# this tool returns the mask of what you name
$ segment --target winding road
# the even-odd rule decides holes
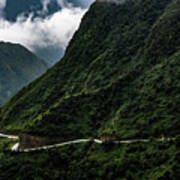
[[[98,144],[102,144],[104,142],[98,139],[76,139],[78,140],[64,142],[62,143],[50,145],[34,148],[23,149],[19,149],[19,143],[16,143],[11,149],[12,151],[25,152],[39,151],[44,150],[55,148],[56,148],[68,145],[74,144],[78,144],[88,142],[93,142]],[[139,142],[147,142],[150,140],[146,139],[137,139],[133,140],[119,141],[114,141],[114,143],[119,144],[129,144]]]
[[[96,143],[101,144],[104,142],[98,139],[76,139],[78,140],[69,141],[57,144],[52,145],[48,145],[40,147],[35,148],[21,149],[19,148],[20,144],[19,142],[16,143],[11,149],[11,151],[20,152],[27,152],[38,151],[50,149],[64,146],[74,144],[76,144],[88,142],[92,142]],[[130,140],[127,140],[113,141],[113,143],[120,144],[129,144],[139,142],[145,143],[151,141],[148,139],[134,139]],[[1,134],[0,132],[0,137],[2,137],[12,139],[17,139],[17,140],[20,138],[17,136]],[[169,137],[168,140],[170,139]]]
[[[83,143],[88,142],[93,142],[98,144],[102,144],[104,142],[98,139],[77,139],[77,140],[65,142],[57,144],[44,146],[35,148],[21,149],[19,149],[19,143],[16,143],[11,149],[12,151],[25,152],[29,152],[36,151],[45,150],[49,149],[56,148],[68,145],[75,144]],[[117,141],[113,141],[114,143],[119,144],[129,144],[139,142],[149,142],[149,140],[147,139],[136,139],[134,140],[127,140]]]
[[[8,135],[2,134],[0,132],[0,137],[11,139],[19,139],[19,137],[17,136],[12,135]]]
[[[29,152],[36,151],[45,150],[49,149],[56,148],[68,145],[75,144],[83,143],[88,142],[94,142],[100,144],[103,142],[97,139],[91,140],[93,139],[77,139],[79,140],[70,141],[62,143],[51,145],[44,146],[36,148],[22,149],[17,149],[19,148],[19,144],[17,142],[16,146],[15,144],[11,150],[22,152]]]
[[[73,144],[76,144],[88,142],[94,141],[93,142],[101,144],[103,142],[100,140],[96,139],[92,140],[94,139],[76,139],[78,140],[64,142],[62,143],[51,145],[44,146],[35,148],[21,149],[19,148],[20,144],[19,142],[14,145],[11,149],[11,151],[22,152],[28,152],[37,151],[50,149],[58,147],[60,147]],[[0,137],[4,138],[13,139],[17,139],[18,141],[19,137],[18,136],[8,135],[0,133]]]

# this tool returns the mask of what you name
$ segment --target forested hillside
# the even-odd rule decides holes
[[[1,114],[1,127],[4,129],[13,130],[48,136],[57,136],[63,139],[69,139],[83,137],[101,136],[103,134],[111,135],[117,138],[139,138],[162,135],[173,136],[179,134],[180,123],[179,119],[180,115],[179,107],[180,103],[180,84],[179,80],[180,74],[179,64],[180,52],[179,48],[180,44],[180,36],[178,35],[180,28],[180,5],[179,1],[173,0],[140,0],[136,1],[132,0],[128,0],[123,3],[112,3],[97,1],[91,8],[84,18],[79,30],[75,35],[70,44],[63,59],[43,76],[23,89],[7,103],[3,106]]]
[[[25,180],[30,179],[47,180],[85,180],[89,179],[106,180],[176,180],[180,179],[180,108],[180,48],[180,0],[97,0],[84,17],[79,29],[74,36],[67,49],[64,58],[46,73],[20,91],[2,106],[0,117],[0,132],[15,134],[20,134],[20,140],[24,133],[35,137],[55,140],[66,142],[65,146],[47,150],[43,149],[31,152],[13,152],[9,150],[13,140],[0,139],[0,180],[13,179]],[[67,145],[67,141],[85,138],[94,138],[105,139],[100,145],[92,142]],[[124,143],[119,143],[120,139],[125,139]],[[141,141],[133,141],[141,138]]]
[[[5,43],[1,42],[0,43],[0,106],[6,100],[17,92],[22,87],[35,79],[47,70],[48,66],[45,62],[37,57],[28,50],[22,46],[18,44]]]
[[[0,176],[1,180],[5,180],[9,179],[13,180],[20,179],[18,180],[36,179],[45,180],[43,179],[54,180],[60,179],[67,180],[85,180],[89,179],[104,180],[122,180],[126,179],[131,180],[162,180],[166,179],[171,180],[178,180],[180,177],[180,167],[179,163],[180,159],[179,146],[171,142],[158,143],[154,142],[151,142],[147,144],[137,144],[117,145],[109,144],[100,145],[88,143],[79,145],[71,145],[52,150],[27,153],[16,153],[5,151],[3,152],[0,150]],[[7,147],[8,142],[4,142],[3,144],[1,139],[0,144],[0,148]]]

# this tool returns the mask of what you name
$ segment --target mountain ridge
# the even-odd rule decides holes
[[[0,90],[0,95],[1,93],[0,99],[2,99],[0,102],[1,106],[3,102],[4,102],[16,92],[25,85],[31,81],[35,79],[40,75],[47,70],[48,66],[44,61],[40,59],[20,44],[14,44],[10,43],[0,42],[0,85],[1,89]]]

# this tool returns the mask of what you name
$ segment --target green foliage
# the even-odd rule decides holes
[[[180,148],[180,135],[177,135],[175,138],[175,143],[177,148]]]
[[[140,143],[120,145],[107,142],[102,145],[89,144],[73,145],[43,152],[26,154],[16,153],[2,154],[0,168],[1,179],[12,179],[16,172],[16,179],[27,179],[32,176],[38,179],[143,179],[159,180],[164,179],[180,179],[179,156],[179,140],[161,142],[149,137],[159,137],[163,134],[167,137],[174,137],[179,134],[180,124],[179,118],[180,114],[179,108],[180,102],[180,63],[180,38],[178,34],[180,27],[179,21],[180,9],[179,1],[173,0],[129,0],[119,5],[112,3],[102,3],[98,1],[94,4],[83,19],[82,23],[69,45],[63,59],[45,74],[35,81],[22,89],[1,108],[1,126],[4,130],[24,132],[44,136],[54,136],[63,141],[70,139],[96,137],[105,134],[116,139],[150,138],[148,143]]]
[[[0,160],[3,155],[3,153],[5,153],[9,152],[11,147],[18,141],[14,140],[13,140],[5,138],[0,137]]]
[[[180,57],[178,32],[180,27],[179,23],[179,3],[176,1],[164,0],[130,1],[120,5],[116,5],[112,3],[104,3],[96,2],[91,8],[84,18],[79,30],[72,39],[63,59],[43,76],[20,91],[8,102],[3,106],[1,116],[1,126],[5,129],[49,136],[56,136],[67,139],[99,136],[105,132],[112,134],[118,138],[144,138],[152,136],[156,137],[162,134],[174,136],[179,132],[180,124],[179,120],[180,88],[179,75],[180,77],[179,60]]]
[[[101,145],[86,143],[85,144],[75,145],[71,145],[57,149],[39,152],[25,153],[14,153],[8,152],[4,154],[0,153],[3,156],[0,156],[0,174],[1,180],[14,179],[26,180],[27,179],[49,179],[53,180],[58,179],[65,179],[70,180],[74,179],[79,180],[89,179],[106,180],[126,179],[143,180],[149,179],[153,180],[164,179],[180,179],[179,153],[175,153],[176,149],[175,145],[168,143],[164,144],[158,143],[146,143],[123,145],[115,145],[108,151]]]

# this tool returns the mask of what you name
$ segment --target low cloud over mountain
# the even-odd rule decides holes
[[[92,0],[86,1],[86,3],[83,2],[83,0],[79,0],[79,4],[75,6],[70,2],[63,0],[56,0],[60,7],[59,11],[56,12],[49,16],[44,17],[38,16],[34,17],[34,12],[31,12],[27,17],[23,14],[19,15],[15,22],[11,22],[5,19],[1,13],[0,24],[0,40],[8,42],[19,43],[25,46],[35,53],[43,58],[48,60],[52,64],[61,58],[67,45],[69,41],[78,27],[80,23],[83,16],[88,9],[89,5],[94,1]],[[51,1],[48,0],[44,0],[42,3],[43,7],[39,14],[44,14],[48,11],[48,7]],[[0,6],[1,12],[5,6],[5,1],[1,1]]]

